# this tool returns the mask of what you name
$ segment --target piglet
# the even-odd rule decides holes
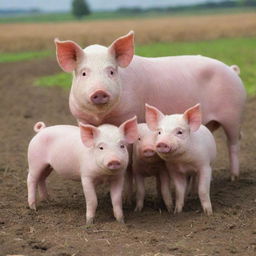
[[[210,186],[212,171],[211,164],[216,156],[216,146],[214,138],[210,131],[205,126],[201,124],[201,116],[200,103],[187,110],[182,114],[165,115],[156,108],[146,104],[146,122],[151,130],[157,131],[158,135],[155,142],[157,154],[166,162],[167,168],[175,187],[176,200],[175,209],[175,213],[181,212],[184,204],[184,199],[187,187],[187,177],[196,174],[194,179],[198,179],[198,192],[202,207],[207,216],[212,214],[212,208],[210,198]]]
[[[29,171],[27,179],[28,193],[28,203],[31,209],[36,209],[36,189],[38,185],[40,197],[45,200],[48,196],[45,182],[47,177],[53,169],[64,178],[81,181],[86,201],[86,223],[89,224],[93,223],[94,218],[97,205],[97,198],[95,190],[96,185],[103,182],[110,182],[110,191],[114,215],[118,222],[123,222],[122,195],[124,176],[128,163],[128,157],[127,144],[133,143],[138,138],[137,127],[137,119],[135,117],[126,121],[118,127],[106,124],[102,125],[97,128],[91,125],[86,125],[80,124],[80,128],[75,126],[63,125],[58,125],[45,128],[45,124],[41,122],[35,123],[34,130],[39,133],[32,138],[28,148],[28,157]]]
[[[170,191],[170,184],[169,175],[166,168],[163,160],[156,154],[154,142],[158,132],[151,131],[145,123],[140,123],[142,124],[138,124],[138,132],[139,136],[137,141],[133,145],[133,157],[132,166],[133,176],[135,179],[137,189],[136,192],[136,206],[135,211],[141,211],[143,207],[145,193],[144,178],[154,176],[156,177],[156,184],[158,195],[162,195],[165,204],[168,211],[170,211],[172,207],[172,201]]]

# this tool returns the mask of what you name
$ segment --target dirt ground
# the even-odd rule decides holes
[[[99,206],[98,206],[95,225],[89,229],[85,227],[85,203],[80,183],[64,180],[53,173],[48,180],[48,186],[52,200],[48,203],[40,201],[37,213],[27,208],[27,194],[26,183],[27,167],[26,152],[29,141],[34,133],[32,128],[34,123],[39,120],[43,120],[47,125],[60,124],[76,124],[68,110],[68,92],[58,88],[41,88],[33,86],[33,81],[35,77],[54,73],[59,70],[56,61],[52,59],[45,59],[20,63],[0,65],[0,196],[0,255],[13,255],[17,254],[33,256],[48,255],[60,256],[131,255],[159,256],[196,255],[200,256],[213,255],[256,255],[256,139],[255,124],[256,98],[249,98],[246,108],[241,149],[241,179],[233,184],[229,180],[227,154],[225,144],[225,138],[222,132],[217,132],[218,158],[214,166],[214,178],[211,189],[211,196],[214,212],[213,216],[207,217],[202,214],[198,198],[188,200],[183,213],[176,216],[167,213],[162,207],[160,211],[156,201],[154,180],[148,179],[147,183],[147,193],[144,212],[138,214],[133,212],[133,207],[123,206],[127,224],[121,225],[114,221],[107,187],[98,189]]]

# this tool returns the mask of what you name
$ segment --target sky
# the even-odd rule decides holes
[[[183,5],[192,4],[206,2],[218,2],[222,0],[106,0],[87,0],[88,3],[92,10],[111,10],[116,9],[122,7],[163,7],[168,6]],[[0,0],[0,9],[25,9],[38,8],[44,11],[69,11],[71,4],[72,0]]]

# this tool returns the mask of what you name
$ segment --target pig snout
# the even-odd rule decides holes
[[[98,105],[107,104],[109,102],[110,98],[109,94],[102,90],[98,90],[94,92],[90,97],[91,102],[94,104]]]
[[[155,151],[154,150],[150,148],[147,148],[143,150],[143,156],[146,157],[151,157],[155,155]]]
[[[165,143],[163,142],[159,142],[156,146],[156,148],[157,152],[162,153],[167,153],[171,151],[171,147]]]
[[[117,160],[113,160],[107,163],[107,168],[111,170],[115,170],[120,169],[121,165],[121,162]]]

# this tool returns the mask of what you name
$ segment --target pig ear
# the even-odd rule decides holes
[[[126,121],[122,124],[121,124],[119,128],[124,135],[126,142],[130,144],[134,143],[138,138],[138,129],[137,118],[136,116]]]
[[[81,138],[83,143],[86,147],[92,147],[94,145],[94,141],[95,139],[99,134],[99,129],[91,125],[85,125],[81,123],[79,123],[80,129]]]
[[[194,132],[199,129],[200,126],[202,122],[201,117],[201,113],[200,104],[196,104],[196,105],[192,107],[185,111],[183,115],[185,120],[187,121],[189,125],[192,132]]]
[[[154,107],[147,104],[145,104],[146,112],[145,111],[145,116],[146,122],[150,130],[156,130],[158,126],[159,122],[164,116],[164,115],[161,111]]]
[[[66,72],[71,72],[76,68],[77,62],[83,55],[84,57],[84,53],[82,49],[79,45],[72,41],[60,41],[60,40],[56,38],[54,41],[56,46],[56,53],[58,62],[61,68]]]
[[[116,59],[119,66],[122,67],[127,67],[130,63],[133,57],[134,53],[134,32],[132,31],[130,31],[127,35],[120,37],[113,42],[109,47],[109,50],[111,54],[115,56]]]

